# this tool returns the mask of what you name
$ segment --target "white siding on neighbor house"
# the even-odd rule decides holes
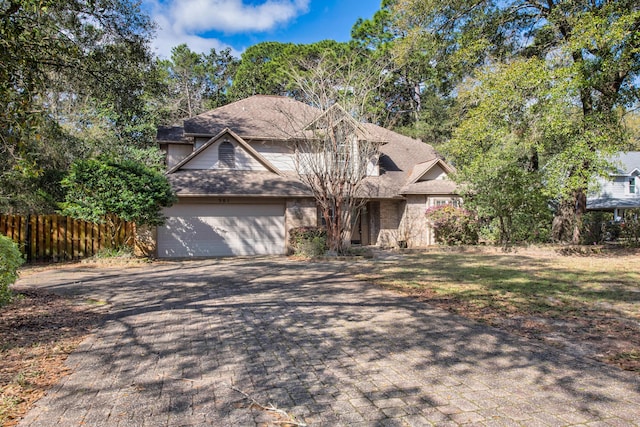
[[[250,255],[272,255],[285,253],[285,210],[284,203],[263,204],[209,204],[179,203],[163,211],[167,219],[165,225],[158,227],[157,248],[159,258],[205,257]]]
[[[190,155],[193,151],[193,146],[184,144],[168,144],[167,149],[167,158],[166,156],[167,167],[170,168],[174,166],[178,163],[183,160]]]
[[[447,179],[447,173],[443,170],[439,164],[436,164],[419,179],[418,181],[423,181],[440,180]]]
[[[186,164],[182,166],[182,169],[187,170],[195,170],[218,169],[220,168],[218,162],[218,147],[222,141],[219,141],[209,146],[197,155]],[[254,157],[250,154],[240,145],[234,141],[228,140],[234,145],[235,151],[235,166],[234,170],[243,170],[266,171],[267,169]]]
[[[281,171],[286,172],[296,172],[295,157],[295,153],[293,147],[284,143],[270,142],[265,142],[263,143],[259,143],[251,144],[251,146],[276,168]]]
[[[630,177],[624,176],[618,176],[607,181],[599,180],[600,187],[597,197],[602,197],[620,199],[633,198],[640,197],[640,186],[639,188],[640,181],[636,176],[635,181],[636,179],[635,193],[630,193],[629,181]]]

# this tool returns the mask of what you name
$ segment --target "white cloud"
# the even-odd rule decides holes
[[[242,32],[263,31],[271,29],[294,18],[300,14],[305,13],[308,9],[309,0],[269,0],[257,5],[249,5],[240,0],[175,0],[170,7],[170,14],[174,23],[174,27],[188,31],[206,31],[213,30],[232,33]]]
[[[217,39],[211,38],[207,38],[194,34],[189,34],[182,32],[178,32],[171,26],[166,17],[162,16],[155,16],[154,18],[159,27],[155,38],[152,43],[152,47],[154,51],[159,57],[168,58],[171,56],[171,49],[180,44],[186,43],[191,50],[198,53],[207,53],[213,48],[219,51],[228,48],[232,48],[231,52],[233,56],[239,57],[241,52],[237,51],[233,47],[226,44]]]
[[[285,23],[308,11],[310,0],[267,0],[258,4],[246,4],[241,0],[144,0],[151,10],[152,16],[159,26],[157,38],[154,42],[154,48],[160,56],[168,57],[172,47],[181,43],[187,43],[192,50],[200,52],[207,52],[213,47],[217,50],[229,47],[218,40],[205,38],[199,35],[211,31],[227,33],[258,32],[267,31]]]

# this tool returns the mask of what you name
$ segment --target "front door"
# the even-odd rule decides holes
[[[355,219],[352,224],[351,244],[369,245],[369,240],[368,217],[367,208],[365,204],[358,212],[355,217]]]

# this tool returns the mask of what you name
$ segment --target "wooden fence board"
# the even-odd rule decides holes
[[[28,233],[28,218],[25,216],[21,216],[20,219],[20,230],[19,241],[24,243],[20,244],[23,246],[23,250],[23,251],[27,249],[24,247],[26,245]]]
[[[0,214],[0,233],[12,239],[17,243],[29,262],[53,262],[78,259],[91,256],[110,243],[109,234],[105,224],[94,224],[59,215],[10,215]],[[117,245],[130,244],[134,241],[135,227],[133,223],[125,223],[117,237]]]
[[[26,255],[28,261],[35,260],[37,253],[37,233],[35,232],[37,229],[37,216],[33,215],[29,215],[29,234],[28,238],[29,246],[29,250]]]
[[[73,259],[73,222],[72,218],[66,216],[65,237],[66,245],[65,255],[65,259]]]
[[[37,215],[36,241],[36,245],[37,251],[36,256],[36,260],[42,260],[44,257],[44,249],[45,245],[44,240],[44,215]]]
[[[44,258],[49,259],[51,255],[51,216],[45,215],[43,218],[44,240],[45,244],[44,249]]]
[[[58,215],[53,215],[51,222],[51,257],[53,261],[57,260],[59,256],[58,245],[59,236],[58,235]]]
[[[97,224],[93,224],[92,229],[92,250],[95,254],[100,246],[100,231],[99,233],[100,228]]]

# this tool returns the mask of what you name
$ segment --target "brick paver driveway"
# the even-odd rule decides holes
[[[78,425],[95,426],[229,426],[284,425],[287,416],[252,405],[274,406],[295,417],[298,423],[316,426],[527,425],[636,425],[640,419],[640,377],[517,338],[350,278],[352,272],[367,265],[336,262],[312,263],[276,258],[258,258],[159,263],[134,269],[99,269],[84,267],[46,271],[20,279],[19,286],[42,286],[58,292],[107,300],[109,311],[107,321],[67,359],[73,372],[43,398],[20,424],[26,426]]]

